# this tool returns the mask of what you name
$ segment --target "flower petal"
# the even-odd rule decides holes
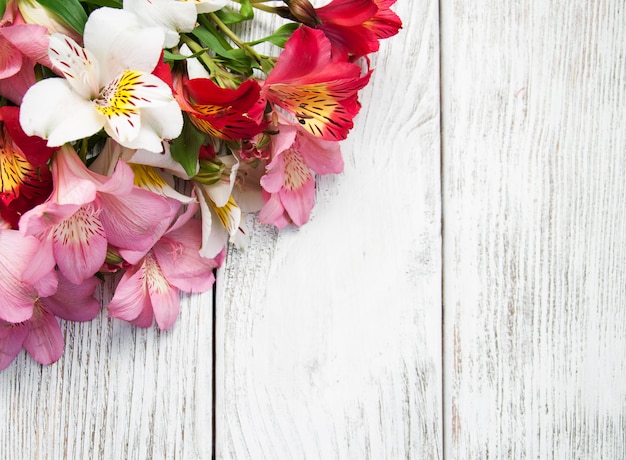
[[[85,280],[95,274],[102,265],[106,257],[107,245],[107,240],[104,229],[99,217],[99,211],[90,205],[85,205],[70,217],[54,227],[53,234],[53,247],[54,255],[60,270],[69,281],[75,284],[80,284]]]
[[[84,38],[85,48],[89,49],[100,64],[99,82],[100,86],[104,86],[125,70],[130,69],[150,73],[155,67],[160,58],[164,37],[163,31],[156,27],[146,27],[142,25],[136,15],[126,10],[107,8],[100,8],[91,13],[85,27]]]
[[[97,286],[101,283],[99,279],[95,277],[88,278],[78,285],[71,282],[59,272],[59,279],[58,288],[55,294],[41,299],[45,307],[55,315],[64,319],[74,321],[87,321],[92,319],[97,316],[100,310],[100,304],[98,300],[94,298],[94,293]]]
[[[196,8],[193,4],[179,1],[163,0],[124,0],[124,9],[135,13],[140,19],[144,23],[149,26],[157,26],[161,28],[165,35],[164,48],[171,48],[177,45],[179,41],[179,32],[191,32],[195,27],[197,16]]]
[[[103,127],[105,122],[105,117],[93,108],[91,101],[80,98],[72,89],[66,80],[58,78],[50,78],[38,82],[27,91],[23,99],[20,112],[20,122],[25,133],[31,136],[36,135],[48,140],[48,147],[58,147],[68,142],[84,138],[93,135]]]
[[[64,340],[58,323],[54,315],[41,306],[37,306],[35,313],[29,323],[29,331],[23,343],[24,348],[36,361],[42,364],[47,365],[56,361],[61,357],[64,347]]]
[[[22,348],[24,340],[28,334],[29,328],[28,323],[11,324],[0,322],[0,370],[6,369],[15,358]]]
[[[61,34],[54,34],[50,36],[48,52],[49,57],[54,69],[61,73],[72,88],[84,99],[90,99],[98,94],[99,90],[98,75],[98,63],[89,51],[83,48],[70,38]]]
[[[144,276],[143,266],[140,266],[136,269],[130,269],[125,272],[115,290],[115,295],[107,307],[110,317],[117,318],[131,322],[140,327],[148,327],[152,324],[153,318],[152,308],[150,298],[143,280]]]

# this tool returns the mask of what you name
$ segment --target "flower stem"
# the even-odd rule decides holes
[[[208,15],[211,19],[223,33],[235,43],[239,48],[243,50],[251,57],[260,65],[261,65],[263,61],[263,57],[250,46],[248,45],[227,26],[223,23],[215,13],[208,13]],[[199,17],[201,24],[203,18]]]
[[[215,79],[216,83],[220,86],[226,88],[235,88],[238,86],[235,78],[228,72],[218,65],[208,53],[203,52],[196,57],[200,59],[207,69],[211,77]],[[181,34],[182,41],[189,46],[193,53],[197,53],[205,49],[201,45],[185,34]]]

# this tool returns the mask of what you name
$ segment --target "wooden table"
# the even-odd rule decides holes
[[[395,7],[406,27],[371,59],[376,71],[361,98],[364,106],[349,140],[342,144],[347,167],[343,175],[319,179],[316,208],[308,226],[279,233],[249,217],[253,240],[245,253],[231,248],[213,294],[185,297],[179,322],[171,332],[138,329],[102,315],[90,323],[65,325],[66,351],[59,363],[43,368],[23,353],[0,377],[0,457],[4,459],[59,458],[146,459],[292,459],[509,458],[618,459],[626,457],[626,9],[623,0],[488,0],[399,1]],[[100,293],[105,304],[110,297],[110,285]]]

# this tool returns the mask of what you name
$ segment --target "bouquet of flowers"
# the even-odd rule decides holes
[[[0,369],[6,368],[23,348],[42,365],[56,361],[63,352],[63,337],[57,318],[82,322],[98,316],[101,305],[94,295],[98,284],[109,274],[119,274],[114,296],[106,308],[110,316],[147,328],[155,322],[160,329],[172,328],[179,311],[179,292],[201,292],[212,288],[214,269],[223,262],[226,244],[246,245],[241,212],[259,212],[258,221],[280,227],[306,224],[314,203],[315,174],[341,173],[343,166],[339,142],[347,137],[359,108],[358,93],[368,82],[371,74],[367,55],[378,50],[379,40],[397,34],[402,22],[390,8],[396,0],[334,0],[318,9],[306,0],[192,0],[1,0],[0,9]],[[236,32],[256,15],[279,14],[282,25],[268,36],[245,42]],[[257,44],[276,50],[273,56],[260,53]]]

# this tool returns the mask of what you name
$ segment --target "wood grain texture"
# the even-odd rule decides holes
[[[363,107],[350,138],[341,145],[347,165],[342,176],[321,178],[317,185],[317,202],[311,221],[299,230],[292,229],[278,233],[251,220],[252,242],[246,251],[229,250],[227,262],[218,279],[217,312],[217,459],[372,458],[440,458],[442,441],[441,390],[441,285],[438,36],[438,5],[432,2],[398,2],[396,10],[406,23],[401,35],[383,44],[371,63],[376,67],[370,86],[361,95]]]
[[[626,179],[626,65],[626,12],[623,1],[441,1],[444,252],[445,448],[446,458],[624,458],[626,454],[626,268]]]
[[[64,323],[62,327],[66,341],[65,354],[56,364],[42,367],[23,352],[0,376],[0,454],[2,460],[45,459],[121,459],[210,458],[212,447],[211,391],[212,369],[212,296],[211,292],[201,295],[186,296],[181,303],[181,314],[174,328],[166,332],[159,332],[156,328],[140,329],[117,320],[111,320],[102,315],[89,323]],[[99,292],[105,304],[110,298],[112,286],[108,283]]]

